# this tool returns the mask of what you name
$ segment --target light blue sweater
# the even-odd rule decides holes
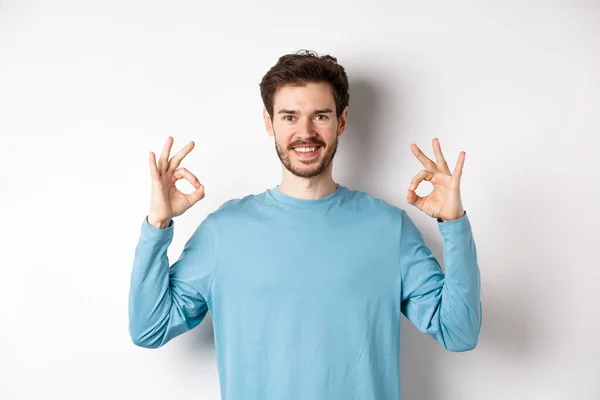
[[[141,347],[158,348],[173,338],[197,326],[210,310],[213,325],[221,395],[223,400],[395,400],[401,398],[399,366],[400,319],[402,313],[420,330],[433,338],[447,349],[456,352],[471,350],[477,345],[481,326],[480,277],[474,240],[467,215],[452,221],[436,222],[443,237],[444,273],[420,232],[404,210],[367,194],[340,185],[331,195],[315,200],[303,200],[284,194],[276,186],[261,193],[227,201],[203,220],[186,243],[179,259],[170,266],[167,253],[174,231],[174,221],[165,229],[154,228],[144,219],[134,257],[129,300],[129,332],[134,343]]]

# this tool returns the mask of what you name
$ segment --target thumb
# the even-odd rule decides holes
[[[420,205],[422,201],[423,198],[417,195],[415,191],[411,189],[408,189],[407,200],[408,203],[420,209]]]
[[[189,199],[191,204],[193,205],[205,197],[205,186],[200,183],[199,182],[197,187],[196,185],[196,190],[195,190],[191,193],[187,195]]]

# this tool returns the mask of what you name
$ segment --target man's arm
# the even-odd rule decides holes
[[[149,348],[159,348],[173,338],[197,326],[204,318],[208,311],[207,301],[217,265],[217,252],[214,219],[210,214],[197,228],[185,245],[180,258],[169,268],[167,250],[173,238],[174,228],[174,220],[164,229],[159,229],[149,224],[146,216],[141,228],[141,234],[135,252],[129,294],[129,332],[133,342],[139,346]]]
[[[480,274],[477,262],[476,248],[467,214],[458,219],[437,224],[444,238],[443,251],[445,270],[444,274],[439,263],[425,243],[423,236],[406,212],[402,210],[402,224],[399,242],[399,263],[402,277],[401,300],[401,311],[418,329],[432,337],[444,346],[447,350],[457,352],[471,350],[477,346],[482,320],[482,308],[480,298]]]

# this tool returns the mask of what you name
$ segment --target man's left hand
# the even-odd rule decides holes
[[[432,142],[437,163],[427,157],[419,148],[416,144],[411,144],[411,150],[425,168],[421,171],[411,180],[407,196],[408,203],[413,205],[433,218],[439,218],[445,221],[455,220],[462,217],[464,214],[460,193],[460,182],[466,153],[464,151],[460,153],[453,174],[451,174],[441,150],[441,147],[438,139],[434,138]],[[422,180],[430,181],[434,187],[433,191],[424,197],[418,196],[415,191]]]

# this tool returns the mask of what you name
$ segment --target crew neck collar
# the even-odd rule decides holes
[[[279,190],[278,185],[268,189],[268,193],[278,202],[284,204],[298,208],[315,208],[329,205],[338,200],[348,188],[338,183],[338,187],[330,194],[324,197],[316,199],[302,199],[288,195]]]

